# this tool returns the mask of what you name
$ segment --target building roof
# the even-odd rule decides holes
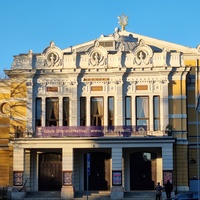
[[[84,43],[76,45],[72,47],[66,48],[61,51],[66,52],[72,52],[70,51],[82,52],[86,51],[93,46],[93,45],[95,41],[104,42],[108,42],[106,43],[113,41],[115,42],[115,51],[117,51],[121,48],[125,48],[122,50],[127,51],[132,51],[139,41],[142,40],[146,43],[144,44],[151,46],[151,48],[155,51],[163,51],[161,50],[165,49],[168,51],[174,51],[186,53],[199,53],[199,46],[196,48],[192,48],[170,42],[149,37],[124,30],[122,31],[117,28],[116,28],[114,33],[113,33],[109,35],[102,35],[94,40]]]

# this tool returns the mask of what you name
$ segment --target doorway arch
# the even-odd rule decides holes
[[[130,154],[130,189],[133,190],[153,190],[155,186],[156,180],[156,175],[157,171],[156,160],[157,156],[155,153],[147,152],[138,152]]]

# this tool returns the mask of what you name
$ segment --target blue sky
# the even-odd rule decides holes
[[[2,75],[4,69],[10,69],[13,59],[13,55],[17,55],[21,53],[27,53],[30,49],[35,53],[40,53],[49,45],[50,41],[54,41],[57,46],[62,49],[89,41],[98,38],[103,34],[105,35],[112,34],[115,28],[119,26],[117,17],[123,13],[128,16],[128,25],[125,30],[147,36],[195,48],[200,44],[200,0],[111,0],[1,0],[0,9],[0,76]]]

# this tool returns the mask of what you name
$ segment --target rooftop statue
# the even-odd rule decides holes
[[[122,15],[118,17],[119,21],[120,22],[118,22],[121,27],[122,27],[122,31],[126,30],[125,29],[125,26],[129,25],[128,24],[128,16],[125,16],[123,13]]]

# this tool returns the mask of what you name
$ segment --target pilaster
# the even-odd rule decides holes
[[[122,179],[123,175],[122,174],[122,148],[118,147],[114,147],[113,149],[112,147],[112,180],[111,195],[111,199],[122,199],[124,196],[124,189],[122,185],[123,180]]]
[[[73,149],[71,148],[63,148],[62,151],[62,170],[63,181],[61,191],[61,198],[64,199],[73,199],[74,197],[73,179]]]

